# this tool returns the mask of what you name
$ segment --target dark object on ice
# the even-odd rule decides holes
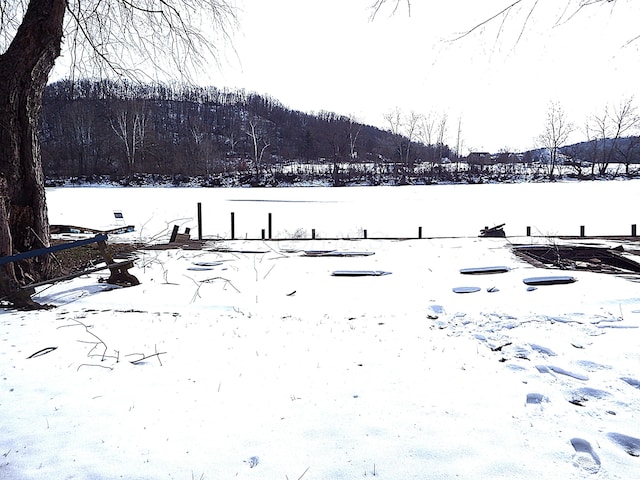
[[[373,276],[382,276],[391,274],[391,272],[375,270],[341,270],[332,272],[332,276],[347,277]]]
[[[576,282],[578,280],[574,277],[570,276],[545,276],[541,277],[534,277],[526,278],[522,281],[527,285],[531,285],[535,286],[544,285],[548,285],[567,284]]]
[[[506,236],[504,231],[503,228],[505,224],[501,224],[490,228],[487,226],[484,227],[484,229],[481,229],[480,234],[481,237],[499,237],[501,238]]]
[[[480,274],[488,274],[505,273],[511,270],[510,268],[505,266],[489,266],[485,267],[480,267],[464,268],[460,270],[460,273],[469,275]]]
[[[454,293],[474,293],[479,291],[482,289],[479,287],[471,287],[465,286],[467,287],[454,287],[453,290]]]

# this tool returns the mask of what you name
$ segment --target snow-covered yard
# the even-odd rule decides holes
[[[468,237],[397,240],[345,240],[215,241],[198,250],[141,250],[133,270],[141,285],[117,289],[97,281],[100,272],[43,289],[35,299],[58,307],[41,312],[0,312],[0,479],[21,479],[327,479],[375,477],[390,479],[444,479],[635,478],[640,467],[640,284],[615,276],[583,271],[560,273],[574,275],[576,283],[527,288],[522,279],[551,273],[523,262],[512,253],[511,242],[533,242],[528,238],[478,238],[475,224]],[[166,216],[158,200],[140,199],[127,210],[117,204],[137,229],[129,238],[151,237],[178,218],[187,218],[167,193]],[[82,189],[51,192],[51,222],[86,215],[77,205],[88,205]],[[347,202],[311,188],[309,193],[344,215],[349,215]],[[509,266],[507,273],[468,276],[460,274],[461,267]],[[392,272],[384,276],[332,277],[335,270],[368,270]],[[306,256],[309,250],[374,253],[366,256]],[[514,211],[492,212],[497,223],[517,221],[517,206]],[[480,286],[477,293],[455,294],[453,287]],[[389,206],[389,211],[415,211],[418,205]],[[449,218],[452,225],[469,224],[470,218]],[[495,220],[474,217],[478,228]],[[285,192],[259,193],[281,199]],[[144,215],[154,218],[141,229]],[[59,198],[75,199],[75,207]]]

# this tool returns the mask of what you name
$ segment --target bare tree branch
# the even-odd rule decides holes
[[[484,27],[496,21],[501,18],[500,25],[498,28],[497,38],[500,38],[509,16],[517,6],[523,6],[528,2],[532,4],[525,13],[516,44],[521,40],[534,13],[540,4],[540,0],[516,0],[492,14],[470,28],[456,35],[451,41],[454,42],[469,36]],[[613,9],[618,0],[566,0],[565,8],[562,13],[555,22],[555,27],[570,21],[579,13],[586,8],[591,6],[611,4]],[[396,13],[403,0],[375,0],[371,7],[372,13],[369,19],[373,20],[385,4],[391,4],[392,15]],[[624,44],[626,46],[640,38],[639,34]],[[410,14],[411,8],[411,0],[405,0]],[[551,3],[558,0],[550,0]]]
[[[395,4],[392,9],[392,15],[394,15],[398,10],[403,0],[375,0],[375,1],[370,8],[372,12],[370,16],[370,20],[374,20],[377,15],[384,4],[391,2]],[[407,7],[408,11],[408,15],[411,16],[411,0],[405,0]]]
[[[524,0],[516,0],[515,2],[496,13],[488,18],[477,24],[473,27],[454,38],[453,41],[456,41],[468,36],[477,30],[486,25],[490,23],[494,20],[502,15],[508,14],[516,5],[520,4]]]
[[[188,80],[209,61],[219,62],[221,46],[231,44],[232,35],[238,26],[235,8],[228,0],[183,0],[179,2],[170,2],[166,0],[70,0],[67,6],[68,15],[65,27],[67,41],[65,47],[70,56],[70,75],[73,79],[77,74],[85,77],[126,76],[134,79],[151,77],[151,72],[173,78],[177,77]]]

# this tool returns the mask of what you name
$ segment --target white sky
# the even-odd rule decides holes
[[[457,42],[447,41],[504,8],[512,0],[449,0],[445,2],[413,2],[410,17],[404,7],[392,16],[390,9],[382,11],[373,23],[369,19],[371,0],[305,0],[240,0],[240,30],[233,43],[237,56],[229,48],[221,69],[202,79],[201,83],[221,87],[242,88],[275,98],[290,108],[309,112],[328,111],[354,116],[358,121],[386,128],[383,115],[398,106],[404,112],[448,114],[449,145],[455,146],[458,121],[461,117],[463,150],[529,149],[535,146],[535,139],[543,130],[549,101],[559,101],[577,128],[572,140],[579,141],[585,138],[583,125],[589,115],[602,112],[606,104],[616,104],[639,91],[636,75],[640,70],[640,41],[624,46],[640,32],[631,19],[639,18],[640,4],[628,1],[590,7],[561,25],[555,26],[566,5],[564,1],[540,1],[524,30],[524,36],[517,40],[528,12],[526,7],[512,13],[497,40],[500,20]]]

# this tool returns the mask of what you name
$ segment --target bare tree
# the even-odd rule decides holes
[[[593,139],[595,152],[594,164],[598,164],[598,173],[603,176],[612,162],[617,152],[621,138],[636,130],[640,125],[640,117],[636,112],[636,108],[633,104],[633,98],[629,98],[622,101],[617,105],[613,107],[605,106],[604,110],[602,114],[593,114],[588,124],[587,131],[595,131],[597,136]]]
[[[253,156],[256,178],[256,182],[260,182],[262,178],[262,162],[265,151],[269,148],[270,144],[266,137],[265,129],[260,127],[258,119],[249,120],[249,129],[247,132],[247,136],[252,140]]]
[[[429,158],[426,159],[431,163],[431,168],[441,161],[442,155],[447,134],[447,129],[448,117],[446,113],[438,114],[432,112],[425,115],[421,115],[418,122],[416,135],[416,139],[429,147]]]
[[[125,158],[125,164],[124,172],[130,179],[135,171],[135,165],[139,156],[143,151],[146,132],[146,126],[149,118],[142,108],[132,111],[124,110],[117,114],[115,120],[113,118],[110,123],[113,131],[124,146]]]
[[[574,128],[572,124],[568,119],[566,114],[558,102],[551,102],[548,108],[546,122],[543,133],[539,137],[539,141],[542,146],[546,148],[549,156],[548,161],[548,175],[550,179],[554,179],[555,169],[558,163],[558,154],[560,149],[567,141]]]
[[[391,133],[398,136],[398,156],[405,168],[405,173],[412,173],[413,169],[412,145],[415,140],[420,128],[420,124],[423,117],[422,115],[414,111],[404,114],[401,108],[396,107],[383,116],[389,126]]]
[[[358,156],[357,149],[356,151],[357,140],[361,130],[362,124],[357,122],[354,116],[348,116],[348,126],[347,133],[349,144],[349,156],[351,160],[356,160]]]
[[[235,24],[234,10],[228,0],[184,0],[177,2],[150,0],[4,0],[0,4],[0,126],[0,257],[49,245],[50,237],[38,132],[43,93],[53,67],[63,48],[68,51],[71,72],[83,72],[89,76],[105,74],[144,77],[155,71],[171,72],[187,78],[191,72],[216,55],[216,40],[204,32],[214,32],[225,37]],[[45,277],[50,272],[47,257],[0,267],[0,296],[18,305],[35,306],[28,295],[20,293],[17,287]]]

